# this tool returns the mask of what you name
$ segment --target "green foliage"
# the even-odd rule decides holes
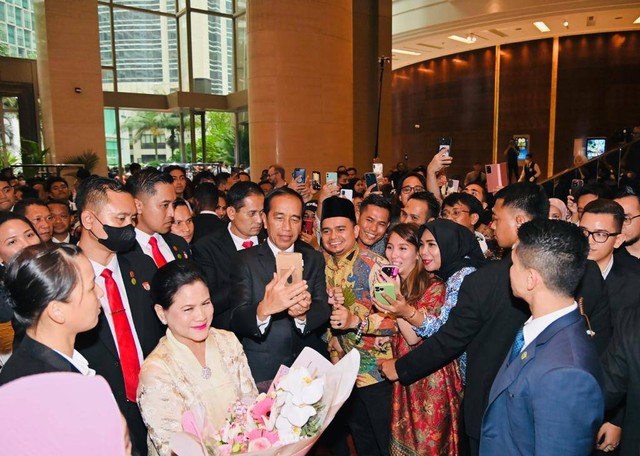
[[[158,144],[158,140],[161,136],[166,135],[167,130],[171,133],[165,142],[173,149],[177,146],[176,131],[180,126],[180,117],[176,114],[170,114],[162,112],[145,111],[128,118],[123,124],[124,127],[132,131],[132,139],[134,143],[140,141],[145,134],[150,134],[153,140],[155,156],[155,161],[159,163]]]
[[[21,139],[21,146],[22,164],[44,164],[46,156],[50,149],[41,149],[37,142],[25,139]],[[27,178],[34,177],[37,173],[39,169],[28,167],[23,169],[23,175]]]
[[[84,150],[81,154],[67,158],[63,163],[70,164],[83,164],[85,169],[86,169],[91,173],[100,160],[97,154],[90,150]]]

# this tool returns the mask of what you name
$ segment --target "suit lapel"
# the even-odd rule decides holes
[[[547,343],[556,333],[579,320],[580,316],[576,309],[568,314],[561,317],[553,322],[528,345],[524,349],[510,364],[508,360],[509,354],[507,356],[501,367],[491,388],[489,399],[489,405],[506,389],[515,381],[528,363],[532,362],[536,355],[537,348]]]
[[[31,354],[32,357],[41,361],[46,364],[53,367],[56,371],[69,372],[80,372],[72,364],[56,352],[40,343],[32,339],[27,334],[21,344],[21,348]]]
[[[131,311],[132,318],[134,323],[136,333],[141,346],[144,339],[145,322],[143,309],[142,305],[145,301],[144,291],[141,284],[136,281],[132,278],[130,280],[130,275],[135,273],[128,260],[118,254],[118,262],[124,282],[125,290]]]
[[[257,252],[258,262],[261,266],[262,270],[262,276],[267,279],[265,284],[271,281],[273,277],[273,273],[276,272],[276,268],[275,257],[268,244],[265,242],[256,247]]]
[[[113,336],[107,320],[105,316],[104,311],[99,314],[99,321],[97,327],[98,331],[98,335],[100,339],[114,357],[114,358],[119,359],[119,357],[115,343],[114,336]]]

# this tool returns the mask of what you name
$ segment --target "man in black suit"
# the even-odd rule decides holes
[[[52,199],[47,202],[53,221],[53,229],[52,242],[57,243],[66,243],[77,244],[78,238],[71,234],[71,214],[68,200],[60,200]]]
[[[106,379],[122,412],[126,419],[137,449],[143,455],[147,455],[146,432],[136,401],[136,393],[139,369],[144,359],[155,347],[162,334],[162,330],[149,293],[149,286],[155,266],[152,260],[145,256],[135,265],[124,256],[115,254],[134,248],[135,234],[132,221],[136,213],[134,200],[118,181],[97,176],[86,179],[79,188],[76,200],[83,230],[78,244],[90,260],[95,272],[96,284],[106,291],[101,300],[102,310],[97,327],[78,336],[75,346],[88,361],[90,366]]]
[[[218,202],[219,192],[216,185],[211,183],[202,183],[196,189],[194,193],[194,207],[196,215],[193,218],[194,230],[193,241],[194,245],[200,239],[226,225],[218,216],[215,211]]]
[[[239,251],[260,244],[265,238],[262,217],[264,202],[264,195],[257,184],[250,182],[238,182],[227,193],[227,215],[230,221],[226,228],[218,230],[195,243],[193,249],[193,258],[205,271],[210,292],[215,309],[213,324],[215,328],[229,329],[229,312],[231,305],[229,298],[231,290],[231,272]]]
[[[130,177],[126,184],[126,189],[134,198],[137,213],[137,217],[135,230],[137,243],[136,248],[127,255],[133,261],[142,254],[152,259],[158,268],[175,259],[186,259],[192,255],[188,244],[182,237],[175,235],[170,232],[174,214],[173,203],[176,198],[176,194],[171,176],[160,172],[152,168],[147,168]]]
[[[273,379],[280,365],[290,365],[306,345],[326,354],[326,344],[320,339],[327,327],[330,311],[327,299],[323,255],[298,239],[301,229],[304,204],[300,195],[291,189],[285,187],[274,191],[265,199],[263,219],[268,235],[267,242],[240,252],[233,274],[233,306],[231,310],[231,329],[242,341],[255,382],[260,382]],[[276,273],[276,256],[282,252],[301,252],[303,259],[303,281],[295,284],[287,284],[291,272],[279,278]]]
[[[464,425],[470,453],[474,455],[478,454],[481,420],[487,405],[491,386],[500,367],[511,346],[517,331],[531,315],[527,304],[512,294],[509,277],[512,260],[508,254],[502,260],[493,262],[465,278],[460,289],[456,306],[452,310],[447,321],[436,334],[426,340],[416,349],[399,359],[381,362],[380,367],[389,380],[399,380],[404,384],[410,384],[430,374],[458,357],[466,350],[468,358],[465,395],[463,402],[463,413]],[[525,222],[539,218],[547,218],[549,209],[548,199],[542,188],[532,183],[515,183],[497,192],[493,215],[492,227],[500,247],[511,248],[518,240],[517,229]],[[595,263],[588,261],[587,269],[576,293],[576,299],[584,310],[589,329],[600,353],[605,349],[611,334],[610,316],[606,291],[602,278]]]
[[[625,219],[623,225],[622,232],[625,236],[625,241],[623,245],[616,250],[615,259],[631,269],[640,270],[640,197],[630,187],[626,187],[613,199],[623,207]]]

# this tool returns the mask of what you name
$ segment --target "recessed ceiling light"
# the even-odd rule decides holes
[[[636,18],[633,23],[636,24],[640,24],[640,16]]]
[[[398,49],[392,49],[392,53],[402,54],[404,55],[417,56],[421,55],[421,53],[413,51]]]
[[[474,36],[470,35],[466,37],[462,37],[457,35],[452,35],[448,37],[449,39],[467,44],[472,44],[476,41]]]
[[[533,23],[533,25],[541,32],[549,32],[550,30],[550,28],[542,21],[538,21]]]
[[[565,28],[569,28],[569,22],[565,19],[562,23],[562,24]]]

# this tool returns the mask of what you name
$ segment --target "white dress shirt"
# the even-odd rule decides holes
[[[294,246],[293,244],[287,249],[283,251],[273,244],[270,239],[267,239],[267,243],[274,255],[274,257],[277,257],[278,253],[283,252],[290,253],[294,252]],[[258,328],[261,334],[264,334],[270,322],[271,316],[267,316],[266,320],[261,320],[256,316]],[[302,320],[294,317],[294,322],[296,326],[303,334],[306,326],[306,319]]]
[[[54,243],[70,243],[71,237],[69,232],[66,237],[62,240],[58,240],[55,236],[52,236],[51,241]]]
[[[74,350],[72,358],[69,357],[63,353],[53,349],[57,353],[64,358],[74,366],[82,375],[87,376],[95,376],[96,373],[95,370],[91,369],[88,362],[78,351]]]
[[[612,268],[614,260],[614,256],[612,255],[611,254],[611,258],[606,268],[602,271],[601,271],[603,279],[607,280],[606,279]]]
[[[252,241],[254,246],[258,245],[259,241],[257,236],[252,236],[248,239],[243,239],[237,236],[232,232],[231,227],[231,223],[230,221],[227,228],[230,235],[233,241],[237,251],[242,251],[240,250],[246,249],[241,245],[248,240]]]
[[[537,318],[530,317],[525,323],[523,329],[524,343],[522,350],[523,350],[534,340],[549,326],[555,321],[577,309],[577,303],[575,302],[571,305],[563,308],[556,311]]]
[[[130,305],[124,284],[124,280],[117,260],[117,256],[115,254],[111,261],[105,266],[99,264],[90,259],[94,271],[97,285],[101,287],[105,292],[100,300],[101,306],[109,326],[117,350],[119,350],[109,303],[107,298],[105,280],[101,275],[105,268],[112,270],[112,276],[118,288],[122,301],[132,332],[140,364],[141,366],[144,359],[141,347],[131,312]]]
[[[155,232],[152,236],[136,228],[135,230],[136,234],[136,239],[141,247],[143,252],[148,256],[155,261],[153,257],[152,251],[149,242],[150,238],[153,237],[157,240],[158,247],[161,253],[167,262],[173,261],[175,257],[169,246],[161,235]]]

